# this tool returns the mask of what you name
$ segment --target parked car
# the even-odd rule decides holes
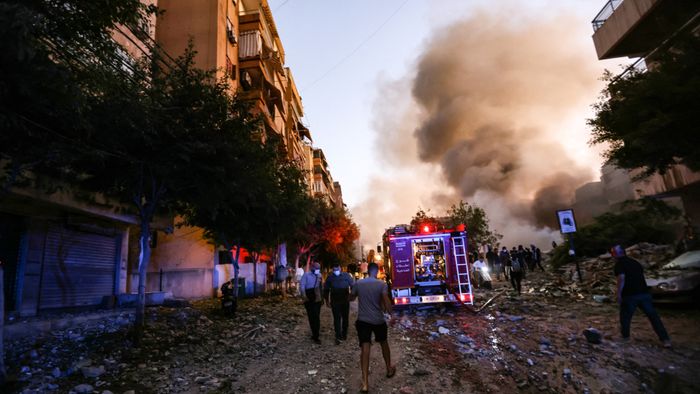
[[[700,301],[700,250],[695,250],[684,253],[663,266],[657,271],[646,274],[646,282],[649,287],[655,302],[664,302],[683,303]]]

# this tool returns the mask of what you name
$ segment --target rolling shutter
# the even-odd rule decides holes
[[[107,235],[92,233],[70,229],[60,226],[54,226],[49,228],[47,235],[40,293],[39,309],[96,305],[101,302],[103,296],[113,294],[117,257],[117,237],[113,235]]]

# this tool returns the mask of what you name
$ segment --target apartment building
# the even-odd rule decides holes
[[[602,60],[622,57],[639,58],[631,67],[644,71],[647,67],[653,69],[655,56],[673,47],[673,38],[679,33],[685,31],[700,32],[700,1],[694,0],[608,0],[592,21],[594,32],[592,38],[598,58]],[[700,222],[700,173],[692,171],[684,166],[679,165],[671,168],[664,174],[657,174],[640,181],[634,180],[641,170],[628,171],[629,187],[617,183],[615,187],[618,192],[625,188],[623,195],[636,197],[651,196],[679,200],[686,213],[696,223]],[[617,174],[616,180],[624,178]],[[608,174],[614,173],[608,168]]]
[[[285,66],[285,51],[267,0],[201,0],[195,1],[161,0],[158,5],[163,12],[157,19],[156,38],[160,46],[171,55],[180,55],[191,41],[196,51],[195,65],[204,69],[216,69],[218,78],[227,78],[233,93],[250,104],[252,113],[261,117],[260,141],[265,143],[274,137],[279,143],[280,153],[310,174],[307,181],[311,195],[313,179],[312,139],[310,129],[303,123],[304,111],[301,96],[290,68]],[[221,284],[233,276],[233,270],[227,251],[219,250],[204,240],[202,229],[176,226],[172,234],[159,233],[148,276],[148,290],[170,291],[177,296],[190,298],[214,295]],[[263,263],[254,265],[249,255],[243,250],[240,276],[246,278],[246,291],[250,294],[265,287],[267,265]],[[263,256],[263,260],[269,260],[271,256]]]
[[[137,216],[126,213],[129,209],[110,200],[108,196],[92,195],[88,198],[67,184],[51,193],[36,185],[42,184],[42,175],[34,174],[34,185],[12,187],[0,195],[0,259],[4,266],[5,311],[10,315],[31,316],[50,310],[69,308],[93,307],[129,291],[128,261],[130,240],[138,223]],[[155,42],[155,16],[140,26],[118,26],[111,37],[122,47],[125,62],[134,61],[150,54]],[[153,228],[166,228],[171,224],[166,218],[160,218]],[[157,5],[156,0],[142,0],[146,5]]]
[[[196,52],[194,61],[196,66],[205,70],[216,70],[216,78],[226,78],[233,92],[238,88],[238,22],[239,2],[234,0],[201,0],[193,1],[171,0],[159,0],[157,5],[162,13],[157,17],[155,38],[158,44],[169,56],[176,57],[181,56],[191,42]]]
[[[342,194],[340,190],[336,190],[336,184],[339,188],[339,183],[334,181],[331,174],[328,162],[322,149],[318,148],[313,149],[313,191],[315,196],[324,198],[330,204],[338,207],[342,207]]]

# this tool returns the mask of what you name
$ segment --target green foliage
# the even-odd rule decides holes
[[[659,244],[673,243],[675,236],[672,226],[672,222],[680,217],[680,210],[669,206],[662,201],[651,199],[641,199],[626,203],[623,212],[617,213],[606,213],[595,218],[594,223],[581,227],[575,235],[575,247],[577,255],[593,257],[607,252],[611,246],[618,244],[628,246],[641,242],[647,242]]]
[[[592,128],[592,144],[606,143],[609,147],[605,155],[608,160],[623,168],[644,168],[647,175],[658,171],[662,173],[674,164],[684,164],[694,170],[700,170],[700,132],[697,121],[697,115],[700,108],[700,37],[692,33],[682,33],[671,43],[672,47],[654,59],[653,67],[648,72],[631,72],[617,79],[607,71],[603,78],[608,84],[602,92],[601,101],[594,105],[596,116],[587,122]]]
[[[428,213],[430,210],[427,212],[420,208],[412,218],[410,224],[415,227],[423,226],[427,225],[433,228],[443,228],[445,224],[438,218],[430,215]]]
[[[332,206],[320,198],[315,198],[311,206],[311,219],[306,226],[299,227],[293,239],[298,248],[298,254],[316,257],[323,265],[329,267],[334,262],[339,261],[344,264],[352,259],[354,243],[359,237],[359,229],[346,209]]]
[[[548,263],[556,269],[566,264],[574,261],[576,257],[569,255],[569,246],[568,242],[564,242],[553,249],[551,258]]]
[[[490,228],[488,217],[483,209],[479,207],[460,200],[459,204],[452,205],[448,211],[448,226],[455,227],[460,224],[465,224],[468,232],[470,243],[476,245],[495,245],[503,236]]]
[[[58,1],[46,0],[5,0],[0,3],[0,47],[4,48],[0,55],[0,130],[1,161],[0,177],[4,176],[1,188],[6,190],[12,183],[21,183],[30,170],[52,172],[59,172],[70,167],[72,158],[84,151],[97,148],[87,144],[82,137],[90,127],[85,114],[92,99],[102,91],[102,85],[112,80],[123,79],[121,49],[111,37],[117,26],[140,24],[153,9],[145,6],[138,0],[116,0],[108,2],[96,2],[77,0]]]

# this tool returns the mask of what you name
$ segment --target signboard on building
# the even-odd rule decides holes
[[[573,209],[567,209],[565,210],[559,210],[556,212],[561,233],[564,234],[574,233],[577,231],[576,226]]]

